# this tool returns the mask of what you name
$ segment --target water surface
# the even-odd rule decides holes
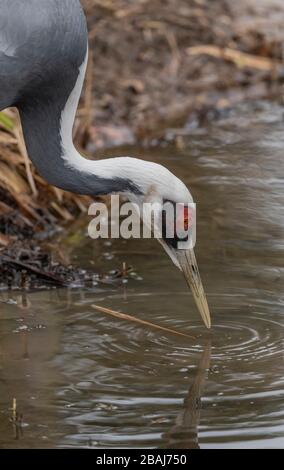
[[[204,328],[182,277],[155,241],[137,241],[93,242],[83,235],[71,255],[78,264],[105,272],[126,262],[134,267],[136,273],[127,281],[81,289],[41,292],[30,294],[2,294],[0,308],[0,447],[36,448],[41,447],[206,448],[284,448],[283,314],[284,310],[283,256],[284,214],[284,135],[283,108],[259,103],[252,109],[241,108],[208,128],[192,130],[190,138],[184,137],[184,150],[177,150],[174,146],[144,151],[135,149],[135,154],[164,163],[189,185],[198,204],[198,238],[197,255],[213,318],[212,334]],[[193,339],[179,337],[106,316],[92,309],[93,303],[121,311],[190,334]],[[17,400],[17,423],[13,422],[12,401]]]

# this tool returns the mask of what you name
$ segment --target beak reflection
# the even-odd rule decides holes
[[[209,339],[204,346],[204,349],[199,360],[196,371],[192,378],[188,393],[185,399],[183,408],[177,417],[175,423],[168,432],[162,435],[166,442],[165,448],[170,449],[200,449],[198,432],[200,421],[202,395],[210,366],[211,356],[211,342]]]

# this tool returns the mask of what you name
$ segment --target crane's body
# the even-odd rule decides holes
[[[129,157],[120,157],[103,160],[88,160],[80,155],[73,144],[72,131],[77,108],[83,85],[88,57],[88,38],[86,20],[79,0],[0,0],[0,111],[11,106],[17,107],[20,114],[27,151],[38,172],[51,184],[67,191],[94,196],[117,193],[126,195],[130,199],[142,204],[151,191],[152,198],[160,202],[165,201],[187,204],[192,202],[191,194],[183,183],[166,168],[155,163]],[[164,247],[175,263],[184,273],[191,287],[199,309],[207,326],[210,326],[210,316],[193,252],[175,252],[167,240],[161,240]]]

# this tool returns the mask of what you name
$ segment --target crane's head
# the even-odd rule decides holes
[[[130,191],[128,196],[131,201],[139,205],[139,213],[143,215],[143,223],[147,224],[151,223],[151,229],[156,228],[155,235],[173,262],[183,273],[187,283],[191,289],[195,302],[205,324],[209,329],[211,326],[211,321],[210,314],[198,267],[193,248],[192,241],[188,240],[189,229],[192,229],[191,224],[196,222],[191,211],[193,206],[193,199],[188,189],[183,182],[164,167],[158,164],[130,158],[126,158],[123,163],[123,167],[127,163],[127,176],[137,191]],[[157,220],[162,222],[160,226],[155,225]],[[154,215],[154,226],[153,223],[153,213]]]

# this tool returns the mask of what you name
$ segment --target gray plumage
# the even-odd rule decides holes
[[[108,164],[104,161],[89,163],[85,162],[74,148],[71,137],[72,123],[81,88],[87,55],[87,44],[88,38],[86,22],[79,0],[0,0],[0,110],[10,106],[16,106],[19,110],[28,153],[39,173],[50,183],[62,189],[82,194],[97,195],[116,193],[135,193],[135,199],[141,202],[168,200],[174,203],[192,203],[192,197],[185,185],[168,170],[157,163],[128,158],[117,158]],[[182,270],[188,283],[192,289],[197,306],[207,327],[211,326],[210,314],[193,250],[175,250],[164,237],[161,242],[174,263]]]
[[[39,172],[49,183],[63,189],[77,193],[95,195],[123,191],[139,192],[137,188],[131,181],[119,178],[108,179],[85,173],[68,166],[62,157],[60,130],[62,112],[79,76],[79,69],[86,57],[88,40],[86,21],[79,0],[0,0],[0,111],[12,105],[19,108],[28,154]]]

